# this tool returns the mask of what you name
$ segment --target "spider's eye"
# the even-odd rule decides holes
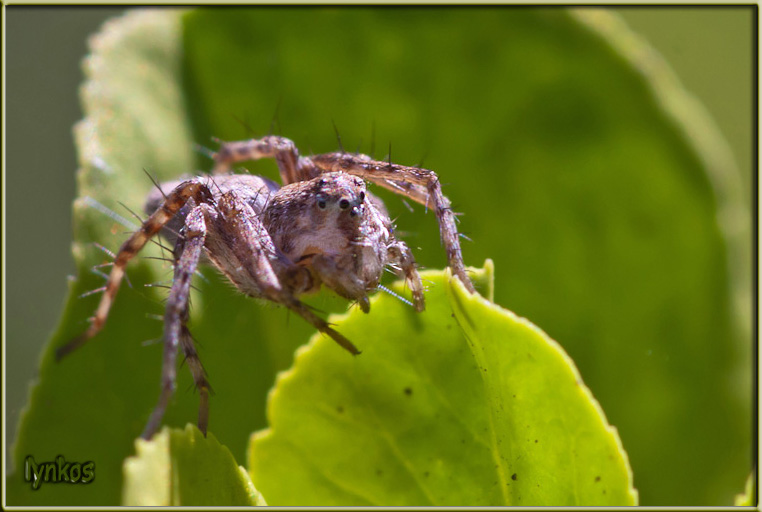
[[[326,207],[326,201],[322,199],[318,200],[317,204],[320,209],[325,209]]]
[[[346,199],[341,199],[339,203],[339,207],[343,210],[347,209],[350,205],[349,201]]]
[[[365,200],[365,193],[361,191],[359,195],[360,199],[361,202]]]

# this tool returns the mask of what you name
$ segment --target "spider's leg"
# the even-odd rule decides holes
[[[194,380],[194,384],[199,393],[199,407],[198,420],[197,424],[200,431],[206,436],[209,417],[209,395],[213,391],[206,377],[206,372],[199,358],[192,335],[186,325],[188,317],[188,312],[186,307],[181,327],[180,342],[185,358],[187,364]]]
[[[361,352],[353,343],[341,334],[330,327],[330,325],[323,319],[314,314],[304,303],[290,296],[285,304],[290,309],[301,316],[308,322],[314,326],[318,331],[328,336],[338,343],[343,348],[353,355],[359,355]]]
[[[205,219],[205,209],[210,207],[203,203],[189,213],[185,222],[185,241],[178,246],[182,248],[175,266],[173,282],[167,302],[164,324],[164,346],[160,397],[142,434],[143,439],[150,439],[159,427],[166,408],[175,389],[176,375],[176,362],[178,347],[182,343],[188,362],[201,394],[201,402],[199,414],[199,427],[206,435],[206,424],[208,416],[208,386],[193,345],[186,327],[188,301],[192,277],[196,269],[203,248],[207,230]]]
[[[424,291],[422,281],[417,269],[415,261],[412,252],[404,242],[400,241],[396,241],[388,246],[388,253],[390,257],[390,263],[397,263],[399,266],[399,274],[405,278],[406,282],[412,293],[414,308],[419,312],[423,311],[425,307]]]
[[[433,207],[439,223],[441,239],[447,253],[448,265],[470,292],[475,290],[464,266],[455,219],[450,202],[442,192],[440,182],[435,172],[425,169],[405,166],[372,160],[368,156],[343,153],[329,153],[311,157],[311,161],[322,171],[340,171],[358,176],[429,207]]]
[[[233,273],[221,268],[242,291],[246,292],[248,283],[254,283],[257,291],[256,295],[283,305],[298,314],[322,333],[327,335],[352,354],[361,353],[347,338],[331,328],[327,322],[313,313],[307,306],[295,297],[298,291],[311,288],[309,272],[305,268],[295,265],[277,251],[268,232],[251,207],[232,193],[221,196],[218,205],[218,210],[223,220],[217,228],[225,232],[220,234],[226,239],[233,239],[237,242],[230,247],[240,267],[239,273]]]
[[[128,263],[145,245],[182,207],[190,198],[194,198],[199,205],[206,198],[211,199],[211,194],[205,185],[192,181],[188,181],[181,184],[172,191],[164,202],[146,221],[121,247],[115,259],[103,294],[90,326],[85,333],[70,341],[56,350],[56,359],[59,360],[88,341],[102,329],[125,273],[125,268]]]
[[[219,149],[213,156],[215,163],[212,174],[222,174],[229,173],[232,165],[244,161],[265,158],[274,158],[277,162],[283,185],[311,178],[318,174],[311,162],[308,158],[300,157],[294,143],[287,138],[276,136],[267,136],[260,139],[251,139],[246,141],[222,142]]]
[[[201,362],[196,349],[193,337],[187,326],[189,318],[189,308],[190,302],[186,299],[184,309],[181,316],[181,321],[180,344],[185,357],[184,362],[186,362],[193,378],[195,386],[199,393],[199,401],[198,428],[206,437],[209,415],[209,395],[212,391],[211,387],[206,377],[206,372]],[[185,237],[178,237],[174,252],[175,256],[175,274],[180,269],[179,260],[184,251],[185,241]],[[184,271],[188,271],[187,267]]]

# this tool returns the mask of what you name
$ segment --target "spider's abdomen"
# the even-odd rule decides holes
[[[147,214],[153,214],[163,203],[166,196],[181,184],[190,181],[194,181],[205,184],[214,197],[215,201],[219,201],[222,194],[232,192],[248,204],[258,214],[264,210],[270,196],[278,191],[280,186],[271,180],[260,176],[246,175],[221,175],[216,177],[204,176],[189,176],[179,180],[161,183],[158,188],[152,189],[147,198],[144,209]],[[174,246],[178,234],[184,225],[185,219],[190,211],[196,205],[189,203],[184,206],[162,230],[161,235]]]

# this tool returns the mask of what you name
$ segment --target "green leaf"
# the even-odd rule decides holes
[[[269,430],[253,435],[248,462],[253,480],[275,506],[362,506],[631,505],[637,502],[629,466],[617,435],[562,348],[531,323],[475,295],[469,295],[458,281],[432,270],[423,276],[430,283],[425,313],[415,314],[410,307],[390,296],[376,296],[369,315],[356,311],[331,319],[342,332],[362,342],[362,354],[354,358],[336,350],[334,342],[317,334],[298,354],[293,369],[281,375],[268,405]],[[492,281],[492,265],[489,261],[477,279]]]
[[[238,506],[267,505],[253,486],[244,468],[238,466],[229,450],[218,443],[212,434],[206,439],[195,426],[187,425],[184,430],[165,428],[149,441],[138,439],[136,445],[137,456],[128,458],[124,464],[125,481],[122,505],[131,506],[168,506],[172,505],[195,506]]]

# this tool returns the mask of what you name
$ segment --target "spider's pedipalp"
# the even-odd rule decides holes
[[[412,293],[414,307],[419,313],[425,309],[425,300],[423,290],[423,285],[414,260],[412,253],[407,245],[404,242],[398,241],[388,247],[390,262],[399,264],[399,276],[405,278],[406,282]]]

